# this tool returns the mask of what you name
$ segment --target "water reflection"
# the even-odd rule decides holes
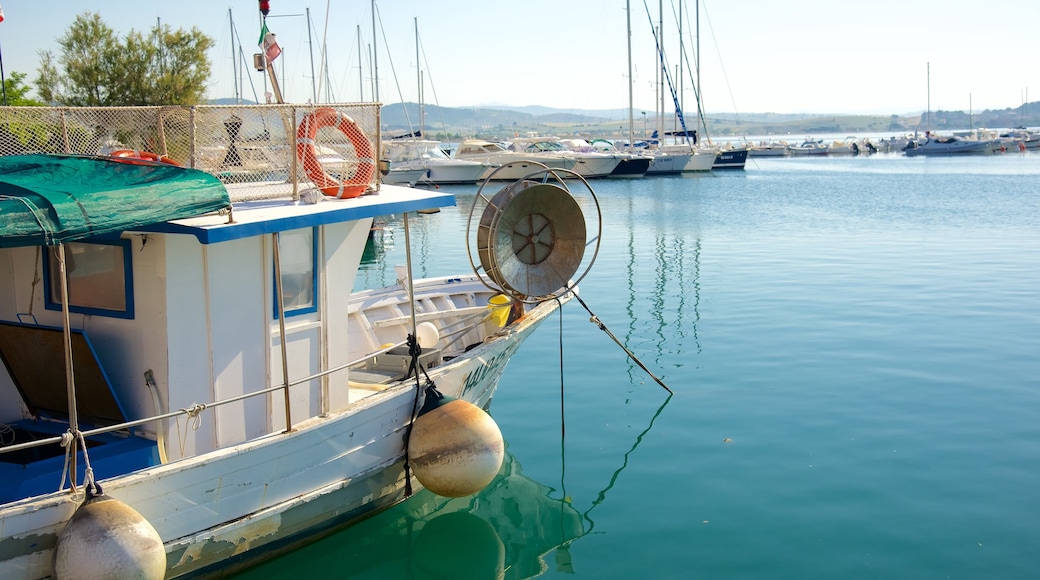
[[[639,212],[638,201],[631,195],[628,199],[628,217],[626,246],[628,257],[625,269],[628,294],[625,309],[629,323],[624,343],[630,348],[637,348],[645,341],[652,341],[655,362],[658,367],[664,366],[676,356],[701,353],[702,347],[699,341],[700,303],[701,240],[698,232],[690,232],[685,229],[687,217],[680,212],[672,216],[679,221],[678,225],[656,221],[656,228],[639,227],[636,222],[645,219]],[[629,375],[632,381],[643,372],[630,360]]]
[[[550,498],[553,489],[523,475],[520,463],[508,452],[498,477],[482,493],[464,498],[448,499],[422,490],[401,504],[284,556],[250,569],[238,578],[294,577],[301,578],[336,577],[394,579],[518,579],[536,577],[551,568],[564,572],[570,565],[569,543],[587,534],[585,517],[566,500]]]

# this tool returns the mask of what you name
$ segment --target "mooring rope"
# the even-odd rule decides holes
[[[418,414],[420,394],[426,391],[427,397],[435,397],[439,400],[444,397],[437,391],[435,383],[430,378],[426,370],[420,363],[421,348],[415,335],[408,333],[406,341],[408,345],[411,361],[406,379],[414,374],[416,382],[415,396],[410,420],[407,426],[405,436],[405,462],[404,466],[405,478],[405,497],[410,497],[413,493],[410,472],[410,464],[408,458],[411,432]],[[425,385],[420,382],[419,370],[425,378]]]
[[[665,383],[652,372],[648,368],[641,360],[625,346],[620,341],[592,311],[576,292],[572,294],[591,316],[590,321],[595,324],[603,331],[642,369],[663,388],[670,393],[674,393]]]

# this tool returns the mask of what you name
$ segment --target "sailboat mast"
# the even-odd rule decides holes
[[[629,83],[628,91],[629,95],[628,126],[628,141],[629,147],[633,147],[633,92],[632,47],[631,17],[630,10],[630,0],[626,0],[626,17],[628,61],[628,79]]]
[[[308,40],[312,85],[312,94],[313,102],[315,103],[319,102],[317,96],[316,78],[314,65],[312,33],[310,13],[309,6],[305,10],[305,14],[307,22]]]
[[[701,53],[700,46],[699,21],[699,0],[695,0],[695,33],[696,37],[695,52],[695,73],[696,81],[695,85],[698,92],[698,113],[703,119],[703,112],[701,111],[702,91],[702,87],[700,75],[700,57]],[[706,134],[706,125],[704,128]]]
[[[236,104],[241,104],[241,92],[238,77],[237,56],[235,48],[235,35],[234,24],[232,16],[232,11],[229,7],[228,11],[230,32],[231,34],[231,48],[233,71],[233,80],[235,100]]]
[[[364,102],[363,89],[363,57],[361,36],[360,29],[360,24],[356,25],[357,31],[358,54],[359,62],[358,68],[359,70],[359,102]]]
[[[375,0],[371,0],[373,39],[372,59],[373,65],[373,88],[374,102],[379,102],[378,69],[377,51],[376,4]]]
[[[685,67],[682,66],[683,58],[685,51],[683,29],[683,6],[684,2],[680,0],[678,7],[678,27],[679,43],[679,63],[677,72],[679,89],[679,100],[680,106],[685,112],[684,87],[684,72]]]
[[[419,34],[417,21],[417,17],[413,18],[414,23],[415,37],[416,60],[417,78],[417,98],[419,119],[418,128],[419,135],[421,136],[424,130],[423,92],[423,78],[420,57]]]
[[[930,131],[930,62],[927,62],[926,67],[926,79],[927,85],[926,102],[927,106],[926,123],[926,130]]]
[[[658,138],[663,144],[664,128],[665,91],[664,87],[665,78],[665,64],[663,46],[663,0],[659,0],[658,42],[657,43],[659,61],[660,65],[658,74],[660,79],[658,83],[659,95],[659,113],[657,116]]]

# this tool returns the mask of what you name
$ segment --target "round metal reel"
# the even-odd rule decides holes
[[[578,203],[570,193],[561,187],[547,183],[517,182],[499,192],[486,207],[478,231],[478,251],[483,268],[490,278],[505,289],[523,296],[547,296],[558,290],[569,282],[581,264],[585,249],[586,231],[585,218]]]

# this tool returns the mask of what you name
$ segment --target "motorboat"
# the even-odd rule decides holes
[[[623,151],[617,148],[614,143],[606,139],[599,138],[590,141],[585,139],[561,139],[560,143],[569,149],[578,152],[596,152],[614,157],[619,162],[608,176],[612,178],[631,178],[644,177],[651,164],[653,158],[646,154],[630,151]]]
[[[912,140],[903,150],[906,156],[933,156],[971,154],[989,154],[1000,148],[1000,143],[996,140],[976,140],[963,138],[956,136],[940,136],[929,134],[924,141]]]
[[[761,141],[747,147],[749,157],[786,157],[792,155],[787,141]]]
[[[572,159],[576,162],[573,169],[576,173],[584,178],[600,178],[610,176],[621,162],[620,158],[614,155],[600,152],[591,149],[583,150],[579,145],[577,150],[568,147],[567,143],[555,138],[543,137],[525,137],[512,140],[508,148],[513,151],[528,154],[533,153]]]
[[[402,501],[423,488],[446,497],[465,497],[488,484],[501,467],[504,444],[487,411],[510,357],[546,318],[575,295],[570,273],[584,263],[586,222],[572,191],[544,180],[512,183],[472,216],[482,221],[476,243],[482,266],[472,272],[415,280],[408,262],[390,287],[351,292],[376,218],[402,215],[407,242],[410,219],[428,219],[419,211],[454,205],[454,195],[378,183],[373,164],[380,105],[376,103],[311,106],[83,108],[11,107],[4,112],[11,123],[60,127],[67,149],[62,155],[16,151],[0,164],[0,394],[0,577],[10,580],[73,576],[167,578],[225,575]],[[197,167],[207,134],[192,129],[244,112],[271,125],[298,119],[287,182],[227,184]],[[534,244],[543,234],[522,231],[533,206],[566,255],[546,243],[538,264],[511,257],[512,247],[488,247],[487,239],[523,235]],[[126,155],[98,155],[95,128],[116,127]],[[350,141],[338,149],[348,170],[332,176],[322,158],[322,143]]]
[[[397,139],[384,141],[385,158],[389,160],[392,168],[415,169],[421,172],[418,183],[435,185],[450,184],[475,184],[489,168],[487,164],[477,161],[451,158],[443,152],[438,141],[415,139]]]
[[[828,146],[824,144],[822,139],[814,139],[807,137],[803,142],[797,145],[790,146],[789,149],[792,156],[823,156],[828,154]]]
[[[511,150],[499,143],[476,139],[462,141],[453,152],[451,157],[481,162],[487,166],[481,179],[505,180],[510,181],[521,179],[533,171],[537,171],[544,167],[559,170],[574,170],[578,162],[574,158],[551,154],[529,151],[522,152]]]

